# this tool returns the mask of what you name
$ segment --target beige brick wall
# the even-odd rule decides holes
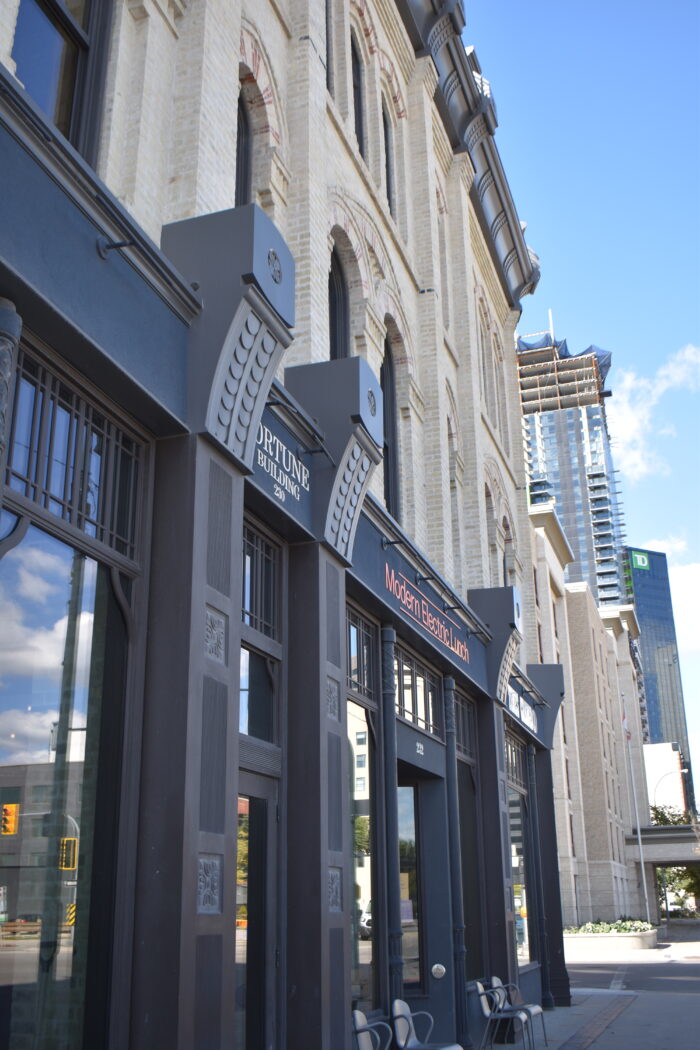
[[[346,266],[351,298],[352,349],[379,371],[387,332],[395,359],[398,396],[402,524],[457,589],[512,583],[531,593],[530,549],[513,336],[517,316],[509,308],[469,198],[473,170],[467,154],[454,155],[433,101],[437,77],[431,58],[416,58],[394,3],[371,0],[333,2],[330,22],[332,94],[327,91],[325,5],[303,0],[124,0],[116,3],[98,172],[157,243],[163,223],[234,205],[237,103],[241,81],[253,125],[253,194],[287,238],[297,264],[297,323],[287,365],[328,358],[328,277],[331,247],[336,245]],[[362,58],[365,158],[360,156],[354,126],[349,46],[352,31]],[[382,103],[391,123],[395,196],[393,215],[388,204]],[[523,663],[537,652],[532,638],[526,638],[519,657]],[[373,480],[373,493],[380,499],[384,488],[380,469]],[[480,342],[478,314],[485,318],[487,341]]]

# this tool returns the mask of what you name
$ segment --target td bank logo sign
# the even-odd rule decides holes
[[[649,570],[650,568],[649,555],[643,552],[631,550],[632,566],[634,569]]]

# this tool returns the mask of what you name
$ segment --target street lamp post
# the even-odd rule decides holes
[[[688,773],[689,771],[686,767],[675,770],[669,770],[660,777],[655,786],[653,798],[653,807],[657,806],[656,796],[659,786],[664,779],[670,776],[678,775],[679,777]]]

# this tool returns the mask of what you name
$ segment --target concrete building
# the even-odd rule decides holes
[[[613,920],[625,915],[648,918],[654,872],[646,870],[644,883],[640,869],[626,855],[625,838],[646,819],[648,808],[642,756],[642,725],[636,698],[636,668],[630,652],[630,635],[638,637],[639,631],[632,607],[597,607],[586,584],[567,584],[567,606],[571,645],[572,668],[574,683],[590,895],[594,919]]]
[[[663,743],[676,744],[680,750],[680,766],[687,769],[684,784],[685,799],[681,809],[695,812],[695,799],[682,685],[666,554],[627,547],[624,552],[625,576],[629,598],[634,604],[641,631],[640,646],[649,725],[649,744],[654,745]]]
[[[351,1046],[351,1007],[379,1014],[398,995],[436,1015],[436,1038],[464,1042],[480,1034],[480,1008],[468,980],[495,972],[548,1005],[570,1001],[562,946],[551,749],[564,682],[559,664],[544,663],[522,609],[534,605],[531,547],[513,337],[521,302],[538,280],[495,143],[496,109],[474,51],[463,47],[463,5],[412,0],[129,2],[95,0],[88,8],[15,0],[0,15],[0,231],[0,466],[3,485],[0,535],[2,804],[17,807],[0,851],[7,943],[0,954],[0,1048],[81,1046],[338,1050]],[[40,762],[49,779],[46,826],[29,826],[28,767]],[[43,906],[29,930],[21,926],[22,886],[43,880]],[[78,837],[76,869],[57,863]],[[76,923],[60,912],[71,890]]]

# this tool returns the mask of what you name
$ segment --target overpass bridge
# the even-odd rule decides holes
[[[688,866],[700,865],[700,824],[688,824],[684,825],[652,825],[640,828],[644,865],[650,864],[655,867]],[[639,843],[636,827],[626,837],[626,854],[629,859],[639,862]]]

